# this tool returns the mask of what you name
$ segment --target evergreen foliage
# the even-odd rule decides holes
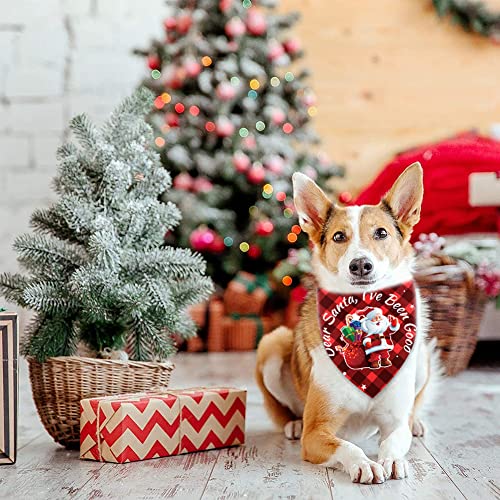
[[[23,349],[25,354],[35,356],[42,361],[48,357],[73,354],[80,339],[99,352],[105,348],[118,349],[128,343],[132,358],[139,360],[164,359],[174,351],[173,333],[185,339],[194,334],[195,326],[185,308],[206,298],[212,290],[211,280],[205,276],[206,264],[202,256],[187,249],[164,246],[164,235],[180,223],[180,212],[172,202],[163,203],[158,198],[171,186],[171,179],[153,148],[153,132],[143,118],[151,109],[153,98],[149,90],[141,89],[117,108],[102,128],[96,128],[85,115],[76,116],[69,125],[78,142],[64,145],[58,150],[59,170],[53,186],[60,198],[49,208],[36,210],[30,218],[34,233],[20,235],[13,244],[25,274],[3,274],[0,278],[0,290],[7,299],[37,312],[29,327]]]
[[[156,93],[155,110],[149,118],[156,135],[156,144],[165,167],[172,172],[174,189],[164,198],[176,202],[183,213],[184,224],[169,234],[168,242],[201,251],[208,261],[210,274],[218,284],[225,285],[241,268],[254,273],[269,271],[294,248],[305,246],[308,242],[304,235],[291,233],[292,226],[299,232],[293,206],[291,176],[296,170],[306,173],[328,188],[327,179],[343,174],[341,169],[314,151],[318,140],[310,125],[311,117],[317,113],[314,95],[307,85],[308,72],[291,65],[303,56],[299,41],[288,33],[298,19],[297,13],[278,14],[274,0],[167,0],[171,14],[164,20],[165,38],[154,41],[147,50],[137,52],[147,57],[150,73],[143,83]]]

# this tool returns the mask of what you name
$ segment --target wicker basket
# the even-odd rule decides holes
[[[486,297],[475,287],[474,270],[467,262],[454,259],[445,255],[439,255],[432,258],[419,261],[415,277],[420,289],[421,294],[430,307],[430,315],[432,322],[430,335],[437,338],[438,346],[441,350],[441,356],[447,375],[453,375],[467,368],[468,364],[477,344],[477,337],[482,316],[486,302]]]
[[[174,365],[170,363],[141,362],[110,360],[72,356],[50,358],[42,364],[33,358],[28,358],[30,377],[34,401],[41,420],[46,430],[56,442],[70,449],[78,448],[80,443],[80,400],[84,398],[106,396],[127,393],[143,392],[154,387],[163,387],[168,385]]]

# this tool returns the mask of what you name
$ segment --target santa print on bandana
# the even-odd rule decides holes
[[[317,294],[319,321],[324,346],[327,354],[343,375],[368,396],[374,397],[391,381],[408,357],[415,342],[416,330],[415,287],[411,281],[390,288],[361,294],[340,295],[319,289]]]

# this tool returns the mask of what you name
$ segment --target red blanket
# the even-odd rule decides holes
[[[420,161],[424,170],[424,184],[425,192],[420,221],[413,234],[413,240],[421,233],[435,232],[441,235],[460,234],[476,232],[496,232],[496,209],[492,207],[470,207],[468,200],[468,175],[473,172],[500,172],[500,142],[471,133],[466,133],[445,141],[422,146],[399,154],[386,166],[369,186],[363,190],[354,203],[359,204],[376,204],[390,188],[396,179],[408,165],[416,161]]]

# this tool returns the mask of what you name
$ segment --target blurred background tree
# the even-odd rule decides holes
[[[154,41],[147,50],[136,51],[146,57],[150,72],[144,83],[156,93],[155,111],[149,118],[157,136],[155,141],[165,167],[172,172],[174,189],[164,196],[180,206],[184,222],[166,236],[167,242],[192,248],[202,253],[208,261],[208,271],[217,283],[223,286],[241,269],[251,272],[266,272],[287,257],[289,250],[306,245],[306,238],[301,233],[294,214],[291,186],[291,174],[302,171],[333,192],[330,178],[342,175],[342,169],[332,163],[322,154],[317,154],[314,146],[319,142],[310,125],[310,120],[317,112],[315,96],[306,83],[308,72],[291,64],[302,57],[301,43],[287,32],[298,19],[298,14],[278,14],[274,0],[170,0],[170,16],[164,20],[165,38]]]

